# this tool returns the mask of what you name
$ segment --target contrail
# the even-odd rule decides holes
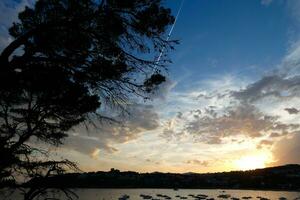
[[[170,38],[174,28],[176,24],[178,18],[180,14],[181,10],[183,6],[183,4],[185,0],[182,0],[178,11],[173,24],[171,28],[167,37],[166,41],[169,41]],[[165,46],[164,46],[161,51],[156,61],[156,64],[158,64],[162,56],[165,49]]]

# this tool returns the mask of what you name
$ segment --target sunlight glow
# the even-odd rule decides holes
[[[269,157],[263,154],[259,155],[254,155],[242,157],[239,159],[235,161],[235,166],[236,166],[238,170],[248,170],[262,168],[266,167],[266,163],[268,163]]]

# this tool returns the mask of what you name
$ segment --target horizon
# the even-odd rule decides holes
[[[103,172],[107,173],[115,171],[119,171],[120,173],[127,172],[132,172],[142,174],[147,173],[151,174],[152,173],[160,173],[165,174],[169,173],[174,174],[208,174],[223,173],[240,172],[246,172],[258,170],[268,169],[284,167],[291,166],[300,166],[300,164],[284,164],[286,165],[275,166],[260,168],[251,169],[241,170],[224,171],[212,172],[191,172],[193,171],[185,172],[179,172],[181,173],[173,172],[167,172],[155,171],[149,172],[151,171],[145,172],[132,171],[128,170],[124,171],[118,169],[112,168],[110,170],[102,171],[84,171],[80,173],[92,173]],[[75,172],[71,172],[70,174],[74,173]]]
[[[242,171],[287,165],[291,163],[300,164],[300,63],[300,1],[294,0],[287,1],[281,0],[228,1],[206,0],[202,1],[192,0],[185,0],[171,35],[171,39],[178,39],[181,43],[175,46],[176,50],[168,53],[172,61],[169,67],[167,79],[152,96],[152,100],[145,102],[139,99],[136,103],[128,105],[128,110],[131,114],[121,119],[123,125],[117,124],[102,123],[99,129],[91,127],[88,131],[81,125],[69,132],[69,137],[65,139],[65,145],[58,147],[44,146],[53,153],[53,158],[65,158],[76,162],[80,168],[86,172],[99,171],[106,171],[112,168],[119,169],[123,171],[175,173],[210,173],[236,171]],[[0,3],[0,51],[12,40],[7,30],[17,18],[17,14],[27,6],[34,6],[34,0],[5,0]],[[166,0],[164,4],[171,9],[173,16],[177,14],[182,1]],[[113,116],[125,116],[116,111]],[[109,113],[109,109],[103,111]],[[155,57],[159,55],[149,55]]]

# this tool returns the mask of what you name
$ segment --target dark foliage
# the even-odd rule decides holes
[[[49,161],[44,150],[35,145],[36,141],[54,145],[60,145],[70,129],[75,126],[90,119],[107,119],[100,111],[103,106],[125,109],[124,105],[133,97],[139,96],[144,98],[165,79],[163,74],[168,61],[165,56],[158,62],[147,58],[160,52],[160,48],[169,50],[176,41],[167,41],[164,34],[168,26],[173,23],[174,19],[169,10],[162,6],[161,0],[104,0],[100,1],[86,0],[41,0],[36,2],[34,8],[27,7],[19,15],[19,22],[14,23],[9,30],[10,34],[14,39],[2,52],[0,56],[0,172],[0,183],[1,187],[17,184],[16,178],[30,179],[37,176],[51,176],[52,174],[63,173],[70,165],[69,161]]]

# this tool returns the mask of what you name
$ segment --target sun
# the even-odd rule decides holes
[[[241,158],[235,161],[235,166],[240,170],[248,170],[262,168],[266,167],[266,162],[267,164],[269,159],[268,156],[261,154],[263,155],[253,155],[241,157]]]

